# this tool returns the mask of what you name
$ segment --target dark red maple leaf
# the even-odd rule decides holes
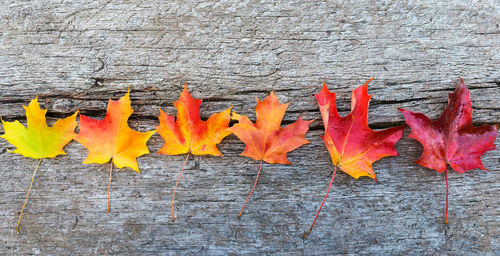
[[[399,109],[404,114],[406,122],[410,127],[412,132],[409,137],[417,140],[423,145],[424,149],[422,156],[415,163],[420,165],[435,170],[440,173],[445,172],[446,186],[446,201],[445,224],[447,224],[448,202],[448,189],[447,164],[456,171],[461,173],[478,168],[484,170],[488,170],[484,166],[480,158],[486,151],[497,149],[494,144],[497,134],[498,125],[485,125],[477,127],[472,124],[472,111],[469,91],[460,77],[460,83],[454,92],[449,95],[448,105],[439,119],[433,121],[423,114],[419,113],[414,113],[404,109]]]

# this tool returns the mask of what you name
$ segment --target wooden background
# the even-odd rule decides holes
[[[476,170],[463,174],[450,171],[450,224],[444,226],[445,176],[412,163],[423,152],[419,143],[407,137],[409,129],[397,145],[400,157],[385,158],[373,164],[379,183],[365,177],[357,180],[339,172],[314,230],[306,241],[301,234],[308,229],[326,191],[333,166],[321,138],[323,128],[314,94],[319,92],[325,77],[329,87],[338,94],[339,111],[346,115],[349,110],[352,90],[374,76],[368,92],[373,95],[369,112],[370,127],[378,129],[403,124],[403,115],[395,108],[402,107],[437,118],[446,106],[448,94],[456,88],[460,75],[471,90],[474,124],[495,124],[500,122],[498,102],[500,94],[500,4],[496,1],[414,1],[407,3],[392,1],[287,2],[265,1],[94,1],[33,1],[1,0],[0,11],[0,113],[4,120],[25,119],[22,107],[37,95],[51,122],[80,108],[82,114],[103,119],[108,98],[118,99],[130,88],[134,113],[129,121],[131,127],[143,131],[155,129],[159,106],[170,114],[176,114],[172,103],[178,98],[185,81],[194,97],[203,98],[202,119],[233,105],[235,110],[254,119],[255,97],[262,99],[273,89],[282,102],[291,102],[283,124],[290,123],[299,117],[316,119],[306,137],[312,142],[290,153],[291,166],[264,164],[259,183],[240,221],[236,217],[253,183],[259,162],[239,156],[245,146],[232,134],[219,145],[225,158],[191,156],[177,191],[176,223],[170,221],[170,195],[184,157],[151,154],[138,158],[142,176],[127,168],[114,172],[112,184],[112,212],[106,214],[108,165],[81,165],[87,153],[82,145],[72,141],[66,148],[67,155],[43,161],[36,179],[19,234],[15,233],[15,225],[37,160],[6,152],[13,146],[0,139],[0,254],[68,254],[271,255],[399,254],[404,255],[496,255],[500,254],[500,150],[487,152],[482,159],[491,172]],[[148,143],[151,152],[156,152],[164,142],[156,133]]]

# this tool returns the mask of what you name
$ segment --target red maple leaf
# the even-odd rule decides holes
[[[326,80],[320,93],[315,95],[319,105],[325,129],[324,142],[330,154],[332,161],[335,166],[328,190],[309,230],[305,232],[303,237],[306,238],[312,230],[329,193],[338,167],[346,173],[357,179],[361,176],[367,176],[376,180],[376,175],[372,168],[372,163],[383,157],[390,156],[397,156],[398,153],[394,147],[395,143],[402,137],[402,132],[405,126],[394,127],[379,131],[375,131],[369,128],[368,123],[368,107],[371,95],[368,95],[368,83],[374,78],[370,78],[364,85],[357,88],[352,92],[351,113],[344,117],[339,116],[336,107],[336,97],[335,93],[329,91],[326,85]]]
[[[482,163],[480,157],[487,151],[496,149],[494,144],[497,134],[497,125],[486,125],[475,127],[472,123],[472,111],[469,91],[460,77],[460,83],[454,92],[449,95],[448,105],[439,119],[433,121],[423,114],[419,113],[414,113],[404,109],[399,109],[404,114],[406,122],[410,127],[412,132],[409,137],[417,140],[423,145],[424,149],[422,156],[415,163],[420,165],[435,170],[440,173],[445,172],[446,186],[446,201],[445,224],[447,224],[448,202],[448,190],[447,163],[456,171],[461,173],[478,168],[483,170],[487,170]]]

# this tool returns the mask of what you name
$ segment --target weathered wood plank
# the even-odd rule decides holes
[[[317,118],[306,137],[312,142],[289,154],[292,166],[265,164],[257,187],[240,221],[235,218],[254,180],[259,163],[239,155],[245,146],[231,135],[219,146],[225,158],[191,156],[177,192],[175,224],[170,221],[170,194],[184,157],[152,154],[139,158],[141,176],[128,169],[114,173],[112,187],[112,213],[106,214],[107,165],[81,165],[87,151],[75,141],[66,147],[67,155],[42,162],[23,221],[20,235],[15,234],[15,225],[36,161],[6,152],[13,147],[0,140],[0,168],[4,177],[0,182],[0,254],[188,254],[225,255],[258,254],[288,255],[377,254],[469,254],[490,255],[500,254],[499,149],[483,155],[483,162],[492,172],[472,171],[464,175],[450,172],[450,225],[442,224],[445,194],[444,176],[411,163],[421,155],[421,145],[405,136],[396,146],[402,156],[383,159],[374,165],[379,182],[364,178],[356,180],[342,173],[335,178],[333,190],[309,239],[304,241],[300,234],[308,229],[327,187],[333,166],[320,137],[323,129],[313,94],[319,92],[324,79],[337,94],[341,113],[348,113],[351,90],[373,76],[368,93],[374,94],[369,111],[370,125],[378,129],[404,123],[396,107],[404,107],[437,118],[446,105],[448,92],[453,91],[461,75],[471,91],[474,123],[500,123],[499,99],[500,61],[499,5],[493,1],[473,3],[465,1],[374,2],[262,1],[175,1],[67,2],[45,1],[23,2],[4,0],[0,12],[0,113],[5,120],[24,119],[21,106],[37,95],[51,118],[66,116],[79,108],[83,114],[103,118],[108,98],[120,98],[130,87],[134,110],[130,125],[144,132],[157,124],[158,106],[175,115],[173,104],[186,81],[195,97],[203,98],[202,112],[204,118],[231,105],[240,113],[254,117],[255,97],[263,98],[273,89],[282,102],[291,102],[283,123],[289,123],[300,116],[308,119]],[[164,143],[157,134],[147,144],[153,153]]]

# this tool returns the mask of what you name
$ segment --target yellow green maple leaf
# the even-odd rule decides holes
[[[65,154],[63,147],[71,141],[77,135],[74,131],[76,127],[76,118],[78,111],[72,115],[64,119],[58,119],[55,124],[51,127],[47,125],[45,117],[47,110],[39,108],[38,98],[34,98],[28,106],[24,106],[26,113],[27,123],[26,127],[17,120],[13,122],[2,121],[5,133],[0,137],[5,139],[17,148],[10,152],[37,159],[46,158],[52,158],[61,154]]]
[[[9,122],[1,120],[5,133],[0,137],[6,140],[17,148],[9,152],[21,154],[26,157],[40,159],[34,171],[28,191],[17,223],[16,230],[19,234],[19,227],[23,212],[26,205],[37,170],[43,158],[52,158],[65,153],[63,147],[71,141],[77,135],[74,131],[77,125],[76,118],[78,111],[66,118],[57,120],[53,126],[49,127],[46,122],[46,109],[41,109],[38,102],[38,98],[34,98],[28,106],[23,106],[26,112],[27,126],[22,125],[19,121]]]

